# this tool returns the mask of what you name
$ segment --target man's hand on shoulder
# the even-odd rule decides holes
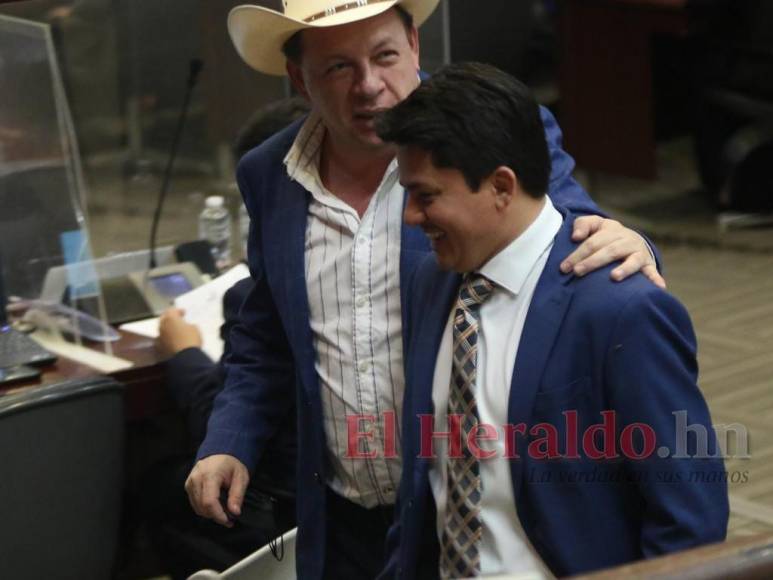
[[[612,271],[611,276],[615,281],[621,281],[635,273],[640,271],[652,282],[660,288],[666,288],[666,282],[657,269],[656,263],[648,245],[641,235],[616,221],[596,216],[582,216],[575,220],[572,239],[577,242],[584,242],[561,263],[561,272],[568,273],[573,271],[575,275],[581,276],[618,260],[622,260],[621,264]]]
[[[194,511],[200,516],[207,518],[227,527],[232,527],[233,523],[220,502],[221,489],[226,488],[228,492],[227,509],[234,516],[239,516],[246,489],[249,481],[249,473],[245,465],[233,456],[222,454],[205,457],[197,462],[191,472],[185,484],[185,488]]]

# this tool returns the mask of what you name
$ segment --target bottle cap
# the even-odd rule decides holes
[[[224,206],[224,200],[223,196],[208,196],[205,201],[205,206],[208,208],[219,208]]]

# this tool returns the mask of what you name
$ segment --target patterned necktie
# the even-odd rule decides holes
[[[447,459],[447,493],[445,521],[441,542],[440,573],[442,579],[474,577],[480,575],[480,558],[478,546],[483,531],[480,518],[481,484],[479,460],[470,451],[466,443],[468,434],[477,430],[478,426],[477,406],[474,391],[476,381],[477,347],[479,324],[477,316],[481,305],[492,294],[493,284],[479,273],[466,276],[461,287],[454,314],[452,372],[448,403],[449,425],[453,414],[459,416],[462,440],[461,453],[449,453]]]

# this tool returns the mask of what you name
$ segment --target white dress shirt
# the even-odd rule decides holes
[[[479,271],[496,285],[492,295],[480,308],[477,362],[477,378],[475,389],[479,422],[495,426],[499,434],[498,441],[480,441],[480,448],[497,452],[493,459],[480,459],[480,474],[482,487],[481,518],[483,533],[480,547],[481,575],[489,575],[540,572],[539,558],[526,537],[517,516],[508,459],[504,458],[505,442],[503,427],[508,421],[508,402],[516,357],[525,320],[535,288],[544,268],[555,237],[562,224],[562,217],[546,195],[544,206],[535,221],[517,238],[485,264]],[[453,320],[454,313],[452,308],[439,349],[433,381],[433,400],[435,412],[435,432],[447,431],[447,420],[449,389],[452,366]],[[437,437],[434,441],[436,458],[430,468],[429,479],[437,507],[438,538],[442,538],[445,521],[447,486],[447,442]]]
[[[320,379],[325,429],[331,469],[327,484],[341,496],[367,508],[394,503],[401,472],[399,433],[404,387],[402,340],[401,300],[399,284],[401,230],[404,189],[400,186],[396,160],[391,163],[362,218],[354,209],[325,188],[319,174],[320,151],[326,130],[319,117],[312,114],[304,124],[285,159],[288,174],[311,194],[305,244],[305,273],[316,356],[316,370]],[[373,432],[373,440],[361,439],[360,452],[377,451],[376,459],[347,459],[347,415],[373,415],[379,418],[377,423],[362,422],[360,430]],[[394,412],[397,458],[384,459],[384,426],[380,419],[384,412]]]

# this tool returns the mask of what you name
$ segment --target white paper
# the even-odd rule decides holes
[[[32,336],[41,346],[58,355],[88,366],[102,373],[109,374],[128,369],[134,366],[132,362],[85,347],[74,344],[52,334],[38,330]]]
[[[157,338],[159,335],[159,317],[155,317],[122,324],[119,328],[124,331],[131,332],[143,336],[151,338]]]
[[[211,281],[177,297],[174,301],[175,306],[184,310],[186,321],[197,326],[201,333],[203,342],[202,349],[212,360],[218,361],[222,355],[225,346],[220,336],[220,328],[224,322],[223,313],[223,298],[227,290],[231,288],[235,283],[249,276],[249,271],[246,265],[240,263],[225,273]],[[159,317],[122,324],[119,329],[152,338],[157,338],[159,334]]]
[[[201,332],[203,341],[202,349],[213,361],[218,361],[222,355],[224,348],[224,344],[220,336],[220,328],[224,322],[223,313],[223,298],[226,292],[237,282],[249,276],[249,271],[246,265],[240,263],[214,280],[176,298],[174,302],[175,306],[184,310],[186,321],[197,326]]]

